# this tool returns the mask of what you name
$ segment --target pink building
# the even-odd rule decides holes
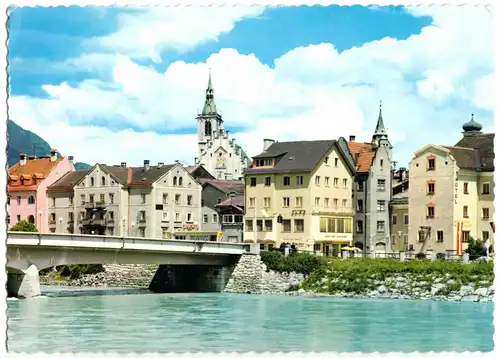
[[[8,169],[8,209],[7,226],[11,227],[21,220],[26,220],[35,224],[40,232],[48,232],[48,217],[47,213],[48,209],[46,190],[51,185],[68,172],[75,170],[71,157],[57,158],[57,150],[53,149],[50,154],[39,158],[32,156],[27,157],[25,153],[20,154],[20,162]]]

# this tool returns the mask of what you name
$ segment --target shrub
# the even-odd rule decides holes
[[[297,253],[289,256],[285,256],[279,252],[273,251],[264,251],[260,253],[262,261],[266,264],[268,270],[271,270],[279,272],[295,272],[309,275],[325,263],[324,259],[320,257],[308,254],[309,253]]]
[[[486,256],[486,249],[482,241],[478,239],[478,240],[473,239],[475,238],[470,237],[467,242],[468,246],[465,252],[469,254],[471,259],[474,259],[479,257]]]
[[[36,225],[25,220],[20,220],[13,226],[9,229],[9,231],[26,232],[38,232]]]

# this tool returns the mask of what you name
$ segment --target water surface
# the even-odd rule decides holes
[[[493,351],[493,304],[422,301],[320,298],[223,294],[151,294],[148,290],[82,289],[54,287],[44,287],[44,293],[48,296],[34,299],[8,301],[8,350],[14,352],[98,352],[102,351],[133,352],[240,351],[296,351],[379,352],[402,351]]]

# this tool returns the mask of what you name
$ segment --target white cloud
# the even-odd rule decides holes
[[[126,55],[86,56],[68,62],[75,66],[99,67],[101,60],[111,81],[87,80],[72,88],[66,83],[56,86],[43,86],[51,98],[45,100],[22,97],[9,98],[11,117],[20,125],[37,133],[66,154],[74,155],[76,159],[91,163],[102,161],[112,164],[126,160],[132,164],[141,164],[143,159],[168,162],[177,159],[191,163],[197,151],[195,135],[159,134],[177,129],[195,129],[195,117],[203,105],[208,69],[212,69],[216,103],[227,125],[245,129],[235,135],[250,155],[260,152],[264,136],[281,140],[336,138],[340,136],[357,135],[359,140],[370,140],[378,115],[378,103],[382,98],[384,119],[401,165],[409,161],[414,150],[426,142],[442,142],[443,133],[460,132],[460,118],[465,122],[474,108],[493,109],[493,82],[492,25],[488,13],[479,8],[419,8],[414,14],[431,14],[435,20],[432,25],[406,40],[384,39],[339,53],[332,44],[320,44],[296,48],[276,59],[273,68],[261,63],[255,55],[243,55],[230,48],[213,54],[203,63],[173,62],[162,74],[151,67],[141,66],[129,58],[166,45],[150,42]],[[126,15],[116,38],[116,46],[128,46],[120,36],[141,26],[145,16],[164,16],[143,14],[136,18]],[[142,128],[145,132],[126,130],[111,131],[102,127],[107,119],[126,127]],[[186,48],[215,35],[211,32],[206,36],[179,38]],[[233,23],[244,14],[231,13]],[[179,20],[169,13],[171,23],[179,25]],[[218,32],[230,30],[229,25],[220,25]],[[185,19],[185,8],[174,15]],[[131,49],[136,42],[129,39]],[[482,123],[486,130],[489,123]]]
[[[157,63],[161,63],[161,51],[168,51],[184,52],[204,42],[217,40],[218,36],[231,31],[237,22],[245,18],[258,16],[264,11],[262,6],[233,6],[185,7],[154,7],[148,10],[137,13],[120,15],[118,22],[118,31],[106,36],[92,39],[92,43],[106,49],[135,58],[148,58]]]

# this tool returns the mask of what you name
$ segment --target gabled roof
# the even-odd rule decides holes
[[[370,143],[363,143],[359,142],[349,141],[347,144],[350,152],[353,157],[356,161],[356,172],[361,173],[365,173],[369,172],[376,154],[376,150],[373,149],[373,145]]]
[[[466,148],[454,146],[448,146],[442,145],[442,147],[449,150],[451,155],[455,158],[457,166],[462,169],[477,170],[481,170],[479,151],[475,149],[470,148]]]
[[[216,205],[218,207],[232,206],[233,207],[241,211],[243,211],[245,199],[244,201],[244,195],[236,195],[235,197],[227,199]]]
[[[51,172],[64,158],[56,158],[53,162],[50,158],[26,159],[26,163],[22,165],[18,163],[8,169],[8,191],[21,191],[30,190],[28,191],[36,190],[40,183],[45,179],[46,179]]]
[[[316,141],[301,141],[279,142],[275,142],[265,151],[258,155],[253,157],[254,159],[263,158],[274,158],[275,163],[273,168],[249,168],[244,171],[245,174],[262,173],[289,172],[309,172],[313,170],[321,159],[324,157],[336,142],[335,140],[318,140]]]
[[[197,180],[201,178],[210,179],[215,179],[215,177],[209,173],[207,169],[202,165],[195,165],[193,166],[185,166],[184,168]]]
[[[474,133],[476,134],[466,135],[459,141],[455,145],[455,147],[470,148],[476,149],[479,153],[479,166],[482,171],[494,171],[494,160],[495,156],[494,151],[494,141],[495,133]]]
[[[208,179],[200,178],[199,181],[203,186],[210,185],[214,187],[227,194],[231,192],[235,192],[236,194],[243,193],[245,189],[245,185],[242,181],[236,180],[220,180]]]
[[[54,183],[48,187],[47,191],[64,191],[69,190],[69,191],[73,190],[74,186],[90,171],[88,170],[80,170],[78,171],[73,171],[67,173]]]

